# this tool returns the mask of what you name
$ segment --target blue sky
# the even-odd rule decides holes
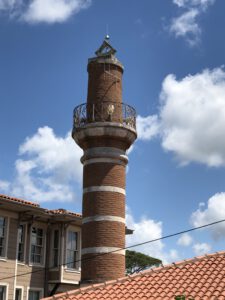
[[[100,45],[108,29],[112,44],[117,50],[117,57],[124,63],[123,92],[123,101],[135,107],[138,115],[138,139],[129,153],[129,168],[127,174],[127,223],[136,233],[126,240],[129,245],[225,218],[225,73],[224,66],[225,41],[223,37],[225,2],[217,0],[107,0],[0,0],[0,99],[1,103],[0,134],[0,193],[35,201],[48,208],[62,207],[74,211],[81,212],[82,168],[79,161],[82,152],[70,137],[73,107],[86,101],[87,89],[87,60]],[[225,224],[179,237],[135,249],[161,258],[167,262],[215,251],[224,250]]]

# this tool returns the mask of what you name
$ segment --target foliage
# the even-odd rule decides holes
[[[159,266],[162,262],[162,261],[156,258],[151,257],[142,253],[134,251],[126,250],[126,273],[130,275],[141,271],[149,268],[152,266]]]

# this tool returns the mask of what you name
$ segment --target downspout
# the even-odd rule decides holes
[[[49,264],[50,246],[50,223],[49,219],[47,224],[46,239],[46,244],[45,261],[45,271],[44,278],[45,276],[44,289],[44,297],[48,297],[48,289],[49,273]]]
[[[21,218],[21,214],[19,212],[19,215],[17,223],[17,231],[16,246],[16,252],[15,256],[16,254],[15,261],[15,266],[14,281],[14,293],[13,291],[14,298],[12,299],[15,299],[16,293],[17,277],[17,271],[18,267],[16,266],[18,266],[17,261],[18,263],[18,241],[19,243],[18,231],[20,223]]]

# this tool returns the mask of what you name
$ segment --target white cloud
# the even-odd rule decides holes
[[[16,196],[40,202],[49,201],[71,201],[76,198],[73,186],[77,183],[81,183],[82,175],[82,167],[80,162],[80,158],[82,154],[82,150],[74,143],[69,132],[65,137],[60,137],[56,136],[53,130],[47,126],[38,129],[38,130],[32,137],[28,137],[25,141],[19,148],[20,159],[16,160],[15,164],[16,176],[14,181],[10,185],[6,186],[4,191]]]
[[[136,244],[163,237],[162,236],[162,222],[158,222],[154,220],[144,217],[143,216],[139,222],[135,221],[133,216],[129,208],[127,208],[126,215],[126,223],[127,227],[134,230],[134,234],[126,236],[126,246],[130,246]],[[162,260],[164,264],[165,263],[178,260],[178,255],[177,250],[173,249],[166,251],[164,249],[165,246],[162,241],[155,241],[157,242],[150,243],[132,248],[130,248],[134,250]]]
[[[30,1],[22,0],[0,0],[0,10],[4,10],[4,11],[8,12],[9,16],[13,16],[18,19],[23,20],[29,23],[37,23],[41,22],[48,23],[60,23],[65,21],[69,19],[73,15],[77,13],[81,10],[89,7],[91,3],[91,0],[28,0]]]
[[[86,8],[91,4],[90,0],[32,0],[22,18],[26,21],[31,23],[35,23],[42,22],[48,23],[63,22],[69,18],[73,14],[78,13],[82,9]]]
[[[160,122],[162,145],[165,150],[173,152],[180,163],[184,165],[194,161],[205,164],[211,167],[225,166],[225,73],[222,67],[211,70],[205,70],[201,73],[193,75],[189,75],[178,81],[173,74],[168,75],[163,82],[161,96]]]
[[[173,0],[174,5],[175,4],[179,7],[184,7],[188,8],[192,6],[197,6],[202,9],[206,9],[209,5],[211,5],[216,1],[214,0]]]
[[[209,244],[205,243],[197,243],[193,245],[193,249],[195,254],[198,255],[203,255],[209,253],[211,250],[211,246]]]
[[[158,134],[159,130],[159,126],[158,117],[157,115],[152,115],[154,116],[149,116],[145,117],[137,116],[137,128],[138,138],[142,140],[148,140],[154,137]]]
[[[20,5],[21,5],[22,1],[23,0],[0,0],[0,10],[11,10]]]
[[[201,30],[197,22],[196,21],[197,16],[199,15],[199,11],[196,9],[191,9],[180,16],[176,18],[172,19],[171,25],[170,28],[170,32],[174,33],[176,37],[185,37],[189,45],[192,46],[196,45],[199,41]]]
[[[2,193],[8,192],[10,186],[10,182],[2,180],[0,180],[0,191],[4,192]]]
[[[192,237],[189,235],[191,234],[185,233],[181,235],[177,242],[178,245],[183,246],[185,247],[190,246],[193,241]]]
[[[191,218],[191,223],[196,227],[200,226],[217,221],[225,219],[225,194],[224,192],[222,193],[218,193],[213,196],[208,200],[207,206],[204,210],[204,206],[200,205],[198,209],[192,213]],[[208,227],[208,229],[212,234],[213,238],[216,239],[225,238],[225,222],[224,222]]]
[[[222,66],[212,70],[207,69],[199,73],[193,75],[189,75],[179,80],[173,74],[169,74],[163,81],[160,96],[160,106],[158,115],[154,115],[146,117],[138,117],[137,122],[138,138],[142,140],[150,140],[156,136],[160,137],[163,149],[173,152],[180,165],[186,165],[192,162],[204,164],[210,167],[225,167],[225,72]]]
[[[173,3],[176,5],[181,9],[182,9],[182,13],[177,17],[172,19],[170,24],[169,29],[171,33],[175,34],[176,37],[183,37],[187,41],[190,46],[194,46],[198,44],[200,40],[201,33],[201,29],[198,22],[198,18],[210,5],[214,4],[215,0],[173,0]]]

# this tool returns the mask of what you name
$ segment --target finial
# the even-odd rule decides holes
[[[105,38],[101,46],[100,47],[95,53],[98,57],[104,57],[109,56],[107,57],[115,55],[116,51],[110,44],[109,42],[109,38],[110,38],[108,34],[105,37]]]

